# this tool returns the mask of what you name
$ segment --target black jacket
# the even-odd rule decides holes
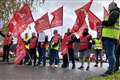
[[[115,9],[111,11],[110,11],[109,15],[110,13],[108,20],[107,21],[103,21],[102,24],[103,25],[107,27],[113,26],[117,20],[120,14],[120,9],[118,8]]]

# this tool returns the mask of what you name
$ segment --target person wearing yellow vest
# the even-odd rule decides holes
[[[27,32],[26,34],[25,32],[25,38],[24,36],[23,40],[25,44],[26,52],[26,56],[24,62],[24,64],[28,64],[31,58],[29,54],[29,49],[30,39]]]
[[[102,29],[102,33],[103,47],[105,48],[106,54],[108,61],[109,66],[108,67],[107,71],[103,74],[101,75],[104,76],[105,76],[113,74],[115,71],[116,58],[115,55],[115,49],[118,39],[119,41],[120,35],[120,22],[119,24],[120,20],[120,15],[119,8],[118,8],[116,3],[115,2],[111,2],[109,5],[109,14],[108,19],[103,21],[102,24],[103,28]]]
[[[60,33],[59,35],[57,30],[54,30],[53,34],[54,34],[52,38],[51,37],[50,46],[50,54],[49,52],[50,58],[50,63],[49,61],[50,67],[55,68],[59,67],[58,66],[59,60],[59,56],[60,42]],[[54,63],[54,67],[53,65]]]
[[[100,65],[102,68],[102,52],[101,54],[102,48],[102,41],[98,35],[96,39],[94,39],[95,46],[96,58],[96,62],[95,67],[98,67],[99,58],[98,60],[99,56],[100,58]]]

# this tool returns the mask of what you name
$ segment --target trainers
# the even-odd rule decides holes
[[[72,69],[75,69],[75,66],[72,66]]]
[[[85,67],[81,66],[77,69],[83,70],[84,68]]]
[[[87,66],[86,70],[89,71],[89,66]]]
[[[94,64],[94,67],[98,67],[97,63],[95,66]]]
[[[113,72],[105,72],[105,73],[100,75],[100,76],[105,77],[113,74]]]
[[[54,65],[55,68],[59,67],[57,66],[59,65]]]

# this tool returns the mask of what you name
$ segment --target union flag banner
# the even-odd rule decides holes
[[[48,13],[47,13],[42,16],[42,17],[35,21],[35,28],[37,32],[41,32],[42,31],[50,28],[50,24],[49,20]]]
[[[98,17],[93,14],[95,13],[92,13],[89,9],[88,15],[88,19],[90,28],[93,30],[97,30],[97,26],[98,28],[101,24],[101,21]]]
[[[24,4],[22,8],[15,13],[13,17],[10,21],[8,25],[8,31],[14,34],[21,34],[27,27],[27,25],[34,21],[32,15],[32,14],[28,5],[26,4]]]
[[[22,18],[21,18],[19,13],[17,11],[16,13],[10,21],[8,25],[8,31],[16,35],[16,34],[20,34],[21,33],[25,30],[27,26]]]
[[[61,26],[63,25],[63,6],[59,8],[50,14],[54,15],[53,16],[53,18],[51,22],[51,27],[50,25],[51,28]]]
[[[62,41],[61,45],[61,49],[60,49],[61,51],[61,55],[64,55],[68,53],[68,49],[67,45],[69,38],[66,34],[65,34]]]
[[[22,8],[17,12],[19,12],[21,17],[25,22],[27,25],[33,22],[34,20],[29,6],[27,5],[29,4],[24,4]]]
[[[15,64],[20,64],[21,61],[25,58],[26,54],[26,50],[25,45],[20,36],[19,34],[18,39],[16,49],[16,55],[15,60]]]
[[[77,32],[79,29],[83,24],[85,20],[86,15],[88,12],[90,8],[93,1],[94,0],[90,0],[90,2],[89,2],[82,7],[76,10],[75,11],[75,12],[77,16],[75,24],[73,25],[72,32]]]
[[[84,29],[87,28],[88,28],[88,26],[85,20],[83,24],[76,33],[80,36],[82,35]]]
[[[108,12],[105,8],[104,6],[104,21],[107,16],[108,18],[109,13]]]

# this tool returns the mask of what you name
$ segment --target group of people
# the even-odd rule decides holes
[[[96,61],[95,67],[98,67],[98,63],[100,60],[100,65],[101,67],[103,63],[102,58],[102,52],[104,48],[106,56],[107,57],[109,66],[108,67],[107,71],[103,74],[103,76],[110,75],[119,70],[119,63],[120,39],[120,10],[115,2],[111,2],[109,6],[109,15],[107,19],[102,22],[100,29],[97,30],[97,38],[93,39],[92,40],[92,36],[88,33],[88,28],[85,28],[79,38],[77,38],[75,34],[69,29],[67,31],[63,37],[67,39],[67,41],[63,43],[68,47],[66,47],[68,51],[65,52],[67,53],[62,54],[63,60],[62,68],[66,68],[69,67],[69,61],[72,61],[72,69],[75,69],[76,65],[75,64],[74,42],[79,42],[79,53],[81,65],[80,66],[78,69],[84,69],[84,62],[87,61],[88,66],[87,64],[86,70],[89,70],[90,66],[90,51],[92,47],[92,45],[95,45]],[[46,54],[48,50],[49,62],[50,67],[54,67],[57,68],[60,61],[59,58],[59,51],[61,51],[61,44],[63,40],[57,30],[54,30],[53,34],[54,34],[50,41],[48,41],[48,38],[43,31],[39,32],[37,36],[36,35],[35,33],[32,33],[32,37],[30,39],[27,32],[22,40],[25,44],[26,52],[25,60],[24,58],[21,62],[21,64],[36,65],[41,65],[46,66],[46,58],[47,60]],[[12,39],[9,33],[6,35],[0,33],[4,38],[3,55],[3,62],[6,61],[8,62],[9,60],[9,55],[10,47],[12,43]],[[36,52],[37,53],[38,51],[39,55],[37,56]],[[99,57],[100,55],[100,59],[99,61]]]

